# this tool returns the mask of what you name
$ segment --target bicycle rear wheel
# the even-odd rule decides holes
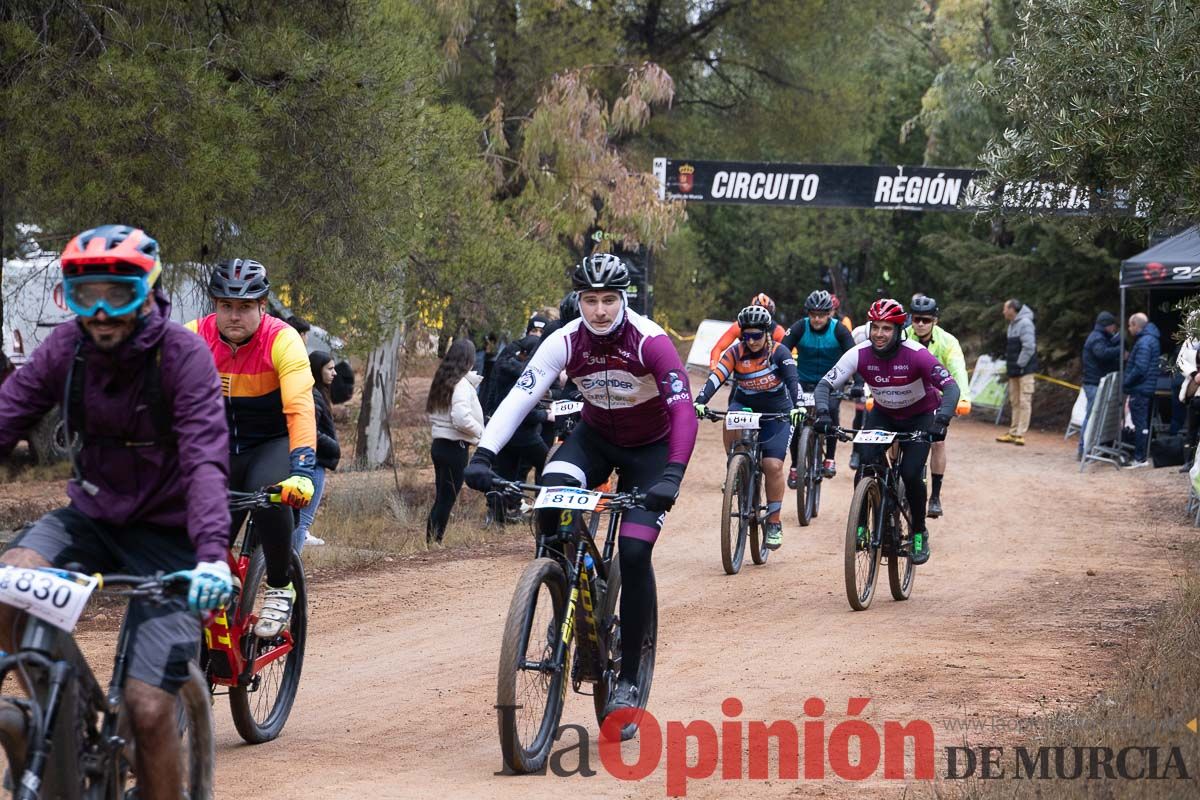
[[[230,688],[230,708],[235,726],[240,736],[248,743],[257,744],[273,740],[279,736],[290,714],[296,695],[303,665],[307,627],[307,598],[304,572],[300,557],[293,550],[291,557],[292,582],[296,592],[291,621],[286,632],[290,634],[292,649],[285,654],[268,662],[258,671],[252,671],[248,683]],[[265,574],[266,566],[262,548],[258,546],[253,553],[243,588],[238,611],[239,620],[246,620],[261,607],[266,588]],[[240,646],[250,660],[258,659],[285,645],[286,641],[283,634],[272,640],[262,640],[254,635],[248,623]]]
[[[751,465],[749,457],[742,453],[736,453],[729,459],[722,503],[721,544],[722,561],[725,572],[730,575],[738,573],[743,563],[750,517],[753,513],[750,503],[749,491],[751,476]]]
[[[847,598],[852,608],[858,612],[868,609],[873,597],[879,562],[879,548],[873,545],[875,531],[880,522],[879,518],[882,501],[880,483],[874,476],[864,476],[856,488],[850,507],[845,538],[845,552],[844,573]]]
[[[552,559],[542,558],[531,562],[524,570],[511,600],[504,631],[497,678],[497,707],[500,744],[505,765],[517,774],[539,771],[545,764],[550,752],[562,710],[566,688],[565,677],[570,658],[570,641],[564,649],[563,663],[555,666],[552,662],[562,634],[567,602],[567,582],[562,567]]]
[[[600,619],[600,631],[604,645],[605,668],[602,679],[596,683],[593,695],[597,723],[603,724],[603,713],[610,692],[620,672],[622,657],[622,636],[620,614],[621,577],[619,559],[614,557],[612,564]],[[642,648],[638,674],[638,708],[645,709],[651,689],[654,670],[656,651],[658,615],[656,588],[655,584],[650,610],[650,615]],[[621,736],[622,741],[630,739],[636,734],[638,726],[635,722],[622,727]]]
[[[911,552],[911,523],[905,511],[905,505],[896,508],[891,515],[892,519],[888,535],[893,537],[892,552],[888,557],[888,566],[889,586],[893,600],[904,601],[910,597],[915,576],[916,567],[910,557],[905,557],[902,553]],[[904,497],[903,481],[901,479],[897,492],[899,497]]]
[[[800,430],[797,451],[800,460],[796,490],[797,513],[799,524],[803,526],[808,526],[812,518],[811,505],[809,501],[809,495],[811,484],[809,478],[812,467],[810,450],[815,433],[810,425],[803,425]]]

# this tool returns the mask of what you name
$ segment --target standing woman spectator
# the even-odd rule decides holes
[[[293,534],[293,547],[299,554],[305,545],[317,546],[325,544],[325,540],[311,534],[310,530],[318,507],[323,496],[327,470],[335,470],[340,460],[340,449],[332,412],[333,403],[331,389],[336,374],[334,360],[329,352],[315,351],[309,355],[310,367],[314,380],[313,395],[317,426],[316,466],[313,477],[314,490],[312,502],[300,512],[300,521]]]
[[[477,443],[483,431],[483,413],[476,390],[482,378],[471,370],[475,363],[475,347],[468,338],[457,340],[451,345],[433,377],[425,411],[430,415],[432,430],[431,456],[435,470],[435,500],[427,519],[427,543],[441,545],[452,508],[463,483],[463,473],[468,461],[469,446]]]

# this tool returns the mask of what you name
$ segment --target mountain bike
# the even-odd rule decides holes
[[[784,420],[790,418],[788,413],[757,413],[746,410],[722,412],[709,410],[705,417],[715,422],[724,418],[726,429],[740,431],[739,438],[735,440],[727,457],[727,469],[722,502],[721,533],[721,557],[725,572],[730,575],[738,573],[743,563],[748,537],[752,561],[759,566],[766,563],[770,551],[766,546],[765,526],[768,517],[767,506],[763,499],[763,486],[762,451],[759,439],[761,421]]]
[[[806,528],[819,513],[820,495],[824,476],[823,467],[825,436],[817,433],[813,428],[813,422],[815,418],[815,401],[813,393],[801,392],[800,402],[796,404],[806,410],[805,416],[799,428],[794,434],[797,438],[798,468],[796,494],[798,523]],[[835,395],[832,402],[839,402],[839,398]]]
[[[228,694],[233,721],[239,734],[246,742],[254,744],[270,741],[279,736],[292,710],[302,670],[307,629],[307,595],[303,566],[299,556],[290,549],[292,581],[296,594],[289,626],[273,639],[261,639],[252,633],[266,590],[266,564],[252,516],[248,515],[242,536],[228,552],[227,557],[233,580],[233,596],[228,606],[217,610],[206,625],[200,662],[214,695]],[[267,487],[251,493],[230,492],[230,507],[233,512],[268,508],[279,504],[278,487]]]
[[[924,432],[902,433],[880,430],[852,430],[838,427],[834,432],[841,440],[863,445],[888,445],[880,462],[861,465],[850,507],[845,537],[845,588],[850,606],[857,611],[867,610],[872,601],[881,557],[887,560],[889,584],[893,600],[906,601],[911,593],[916,568],[911,559],[911,518],[905,495],[904,483],[899,471],[900,446],[903,442],[930,441],[929,434]]]
[[[170,595],[187,594],[190,579],[115,574],[90,576],[62,569],[0,567],[0,601],[26,611],[18,651],[0,656],[0,679],[14,672],[28,692],[28,697],[0,696],[0,743],[8,770],[5,782],[16,800],[35,800],[40,797],[70,800],[118,800],[136,796],[134,736],[122,693],[129,664],[130,634],[124,623],[118,636],[113,672],[106,691],[102,689],[71,634],[95,589],[129,587],[119,595],[162,604]],[[177,695],[176,712],[182,743],[182,796],[194,800],[213,797],[214,737],[208,688],[201,671],[192,663],[189,678]]]
[[[597,721],[602,723],[604,709],[620,670],[622,657],[620,607],[621,579],[619,559],[613,558],[622,512],[641,505],[644,495],[637,492],[606,493],[571,487],[549,487],[496,480],[493,485],[498,490],[535,497],[536,509],[559,509],[559,524],[551,534],[539,535],[535,559],[525,568],[514,592],[506,619],[498,671],[497,703],[499,735],[504,764],[515,773],[537,772],[545,765],[558,730],[568,679],[575,693],[588,694],[582,687],[590,683]],[[639,665],[639,707],[645,709],[653,677],[657,631],[657,601],[655,596]],[[598,548],[595,536],[601,513],[608,517],[603,544]],[[636,721],[622,726],[621,739],[631,738],[637,731]]]

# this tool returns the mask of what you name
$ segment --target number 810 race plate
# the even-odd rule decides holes
[[[601,499],[601,493],[574,487],[544,487],[539,492],[534,504],[534,509],[549,508],[559,508],[585,510],[594,510]]]

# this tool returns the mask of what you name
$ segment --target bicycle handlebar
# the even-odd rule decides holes
[[[645,493],[635,490],[615,493],[599,492],[601,498],[606,501],[608,508],[615,510],[622,510],[641,506],[645,499]],[[493,489],[506,493],[524,494],[529,493],[535,495],[543,489],[569,488],[578,489],[578,487],[545,486],[537,484],[503,480],[496,477],[493,481]]]
[[[735,412],[706,410],[705,419],[716,422],[725,417],[730,413],[755,413],[759,414],[760,419],[773,420],[786,420],[790,418],[790,412],[773,412],[769,413],[763,412],[754,412],[736,411]]]
[[[277,484],[265,486],[254,492],[243,492],[230,490],[228,494],[230,511],[235,512],[276,507],[282,504],[280,493],[282,488]]]
[[[932,442],[931,434],[925,431],[917,431],[913,432],[893,432],[896,438],[892,441],[905,442],[917,442],[921,441]],[[855,429],[838,427],[834,426],[834,434],[842,441],[850,441],[859,433],[865,431],[874,429]]]

